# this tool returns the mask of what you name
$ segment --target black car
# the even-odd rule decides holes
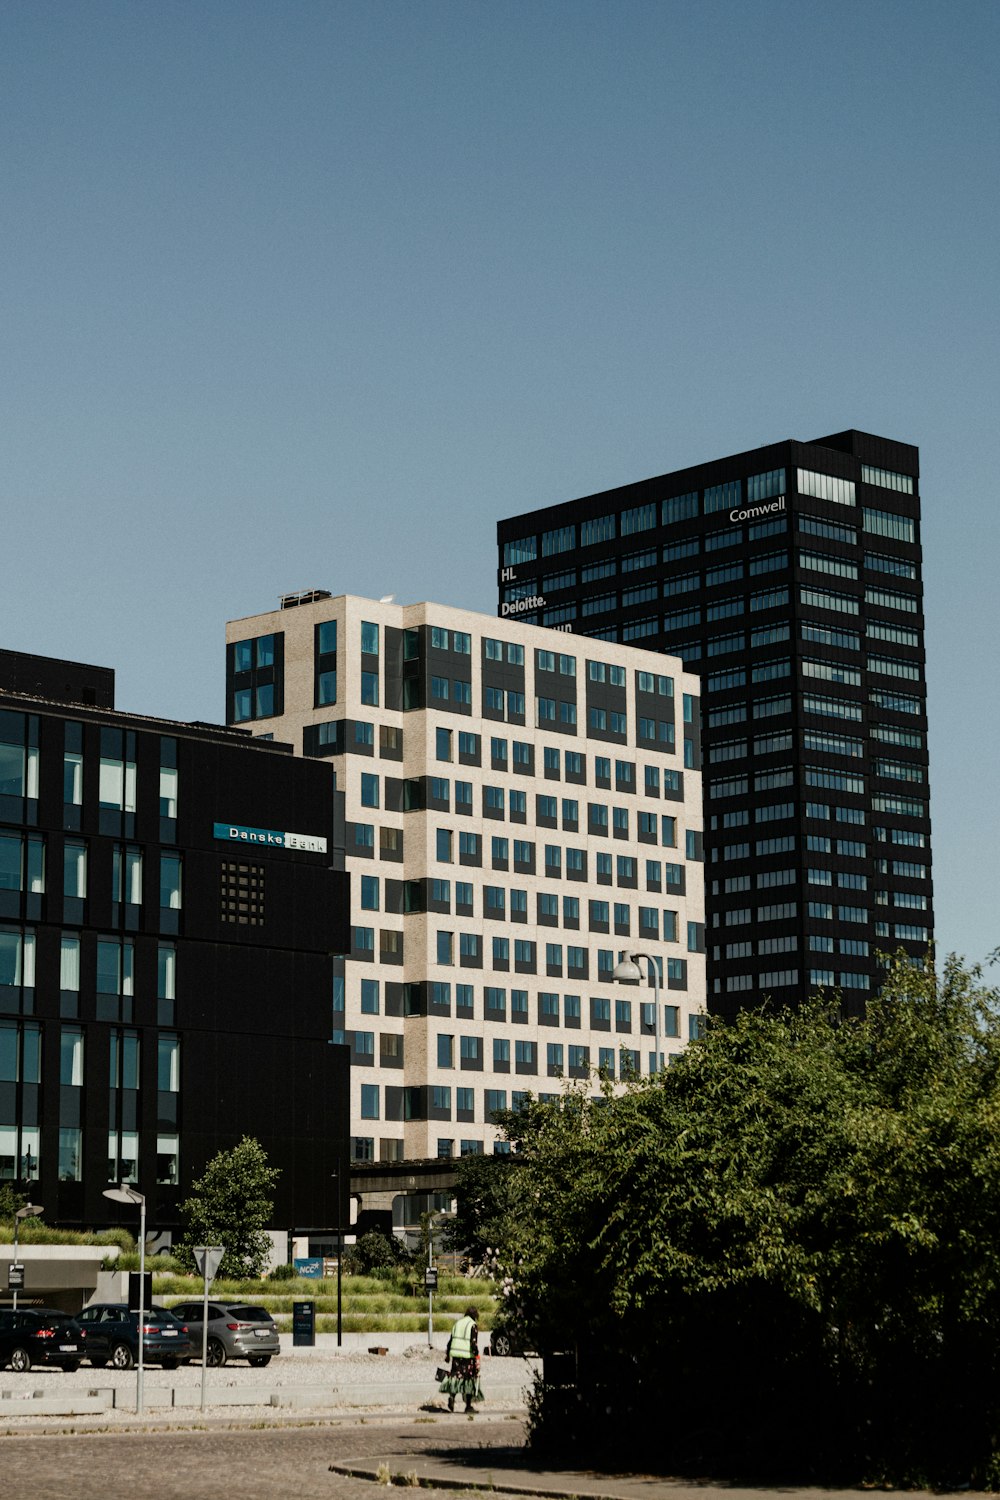
[[[109,1364],[116,1369],[131,1369],[138,1358],[138,1313],[129,1311],[127,1304],[96,1304],[86,1308],[78,1317],[78,1322],[85,1335],[83,1348],[86,1357],[93,1367],[103,1368]],[[159,1364],[165,1369],[176,1369],[181,1362],[190,1359],[195,1352],[187,1327],[165,1308],[154,1305],[143,1313],[143,1364]]]
[[[17,1373],[28,1372],[34,1367],[56,1367],[71,1372],[78,1369],[84,1352],[83,1334],[75,1319],[63,1312],[44,1308],[24,1308],[0,1311],[0,1368],[9,1367]]]

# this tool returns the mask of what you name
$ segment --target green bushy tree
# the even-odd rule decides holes
[[[175,1257],[190,1269],[194,1269],[193,1246],[221,1244],[226,1250],[217,1275],[229,1279],[256,1278],[263,1274],[271,1252],[271,1242],[265,1230],[273,1211],[273,1189],[281,1172],[268,1165],[266,1153],[258,1141],[245,1136],[233,1149],[221,1151],[208,1163],[201,1178],[193,1184],[191,1195],[179,1206],[184,1228],[181,1243],[173,1248]]]
[[[372,1230],[360,1236],[354,1245],[345,1252],[345,1264],[350,1274],[365,1276],[387,1273],[410,1263],[410,1257],[404,1244],[394,1236],[386,1234],[378,1230]]]
[[[0,1223],[13,1224],[16,1212],[27,1203],[27,1198],[23,1195],[16,1192],[10,1182],[0,1184]]]
[[[951,959],[940,978],[900,956],[864,1021],[843,1021],[836,1008],[819,1000],[795,1013],[744,1012],[731,1027],[716,1026],[661,1077],[594,1100],[582,1090],[512,1116],[507,1128],[519,1146],[525,1195],[517,1292],[534,1341],[545,1349],[577,1349],[577,1388],[541,1387],[533,1400],[532,1441],[561,1440],[613,1462],[624,1447],[641,1463],[666,1469],[782,1477],[992,1484],[1000,1475],[1000,1104],[1000,996]]]
[[[524,1204],[524,1183],[520,1170],[521,1163],[515,1155],[470,1155],[460,1158],[457,1168],[455,1194],[456,1209],[454,1215],[444,1220],[443,1243],[447,1250],[465,1254],[472,1265],[499,1263],[505,1265],[512,1261],[518,1252],[518,1241],[523,1227],[520,1215]]]

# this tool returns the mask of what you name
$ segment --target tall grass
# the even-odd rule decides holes
[[[21,1222],[18,1234],[18,1246],[33,1244],[56,1245],[96,1245],[117,1246],[124,1253],[135,1251],[136,1239],[124,1228],[114,1228],[98,1232],[88,1231],[73,1231],[51,1227],[36,1219],[29,1219]],[[0,1222],[0,1243],[12,1244],[14,1238],[13,1225]]]

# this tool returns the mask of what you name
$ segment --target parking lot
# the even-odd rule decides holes
[[[425,1405],[441,1402],[434,1373],[443,1360],[442,1352],[417,1343],[403,1352],[384,1355],[309,1348],[293,1348],[289,1347],[262,1369],[235,1362],[205,1372],[207,1408],[237,1410],[241,1419],[273,1417],[277,1409],[300,1407],[303,1412],[360,1407],[375,1411],[383,1409],[418,1411]],[[107,1412],[108,1421],[121,1425],[134,1415],[136,1372],[93,1368],[85,1363],[73,1373],[34,1367],[29,1373],[0,1372],[0,1429],[13,1430],[30,1422],[34,1398],[82,1396],[91,1391],[114,1391],[114,1407]],[[144,1372],[145,1405],[150,1416],[176,1406],[196,1417],[203,1371],[200,1362],[169,1371],[149,1365]],[[516,1411],[524,1406],[523,1392],[531,1382],[533,1362],[516,1359],[484,1359],[482,1378],[485,1397],[491,1411]]]

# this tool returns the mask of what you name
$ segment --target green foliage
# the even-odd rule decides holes
[[[260,1277],[271,1253],[271,1242],[265,1231],[273,1210],[272,1192],[280,1171],[268,1166],[266,1154],[256,1139],[244,1137],[233,1149],[220,1152],[208,1163],[200,1180],[193,1185],[191,1196],[179,1207],[184,1226],[181,1242],[174,1246],[174,1257],[182,1266],[194,1269],[193,1246],[223,1244],[227,1248],[218,1273],[225,1278]]]
[[[530,1228],[523,1216],[527,1208],[525,1183],[518,1156],[507,1155],[471,1155],[460,1158],[456,1173],[456,1212],[444,1225],[444,1248],[464,1253],[472,1265],[488,1264],[500,1271],[512,1263],[520,1251],[522,1241]],[[520,1128],[512,1122],[520,1120],[519,1113],[509,1117],[511,1129]]]
[[[373,1276],[380,1280],[393,1278],[397,1268],[409,1265],[411,1259],[404,1245],[394,1236],[386,1235],[376,1229],[359,1237],[355,1245],[347,1248],[344,1254],[344,1267],[350,1275]]]
[[[296,1279],[297,1274],[294,1265],[290,1263],[286,1263],[273,1268],[269,1276],[269,1280],[282,1282]]]
[[[981,1484],[1000,1471],[1000,1234],[1000,998],[952,958],[939,979],[900,956],[865,1021],[846,1021],[819,1000],[795,1014],[743,1013],[731,1028],[715,1027],[665,1074],[595,1102],[580,1092],[520,1114],[507,1127],[519,1143],[531,1236],[522,1236],[515,1291],[533,1344],[578,1353],[578,1390],[540,1387],[532,1407],[532,1439],[538,1445],[557,1438],[608,1459],[625,1445],[638,1461],[670,1469],[777,1477]],[[680,1392],[694,1393],[684,1422],[661,1420]]]
[[[24,1244],[67,1245],[94,1245],[119,1246],[122,1251],[132,1251],[135,1247],[135,1240],[125,1228],[117,1228],[100,1231],[76,1231],[49,1226],[42,1218],[33,1217],[21,1221],[18,1233],[19,1243]],[[0,1221],[0,1243],[11,1243],[13,1239],[13,1219],[6,1223]]]
[[[24,1195],[17,1193],[9,1182],[0,1183],[0,1224],[6,1224],[13,1225],[16,1212],[26,1204],[28,1200]]]

